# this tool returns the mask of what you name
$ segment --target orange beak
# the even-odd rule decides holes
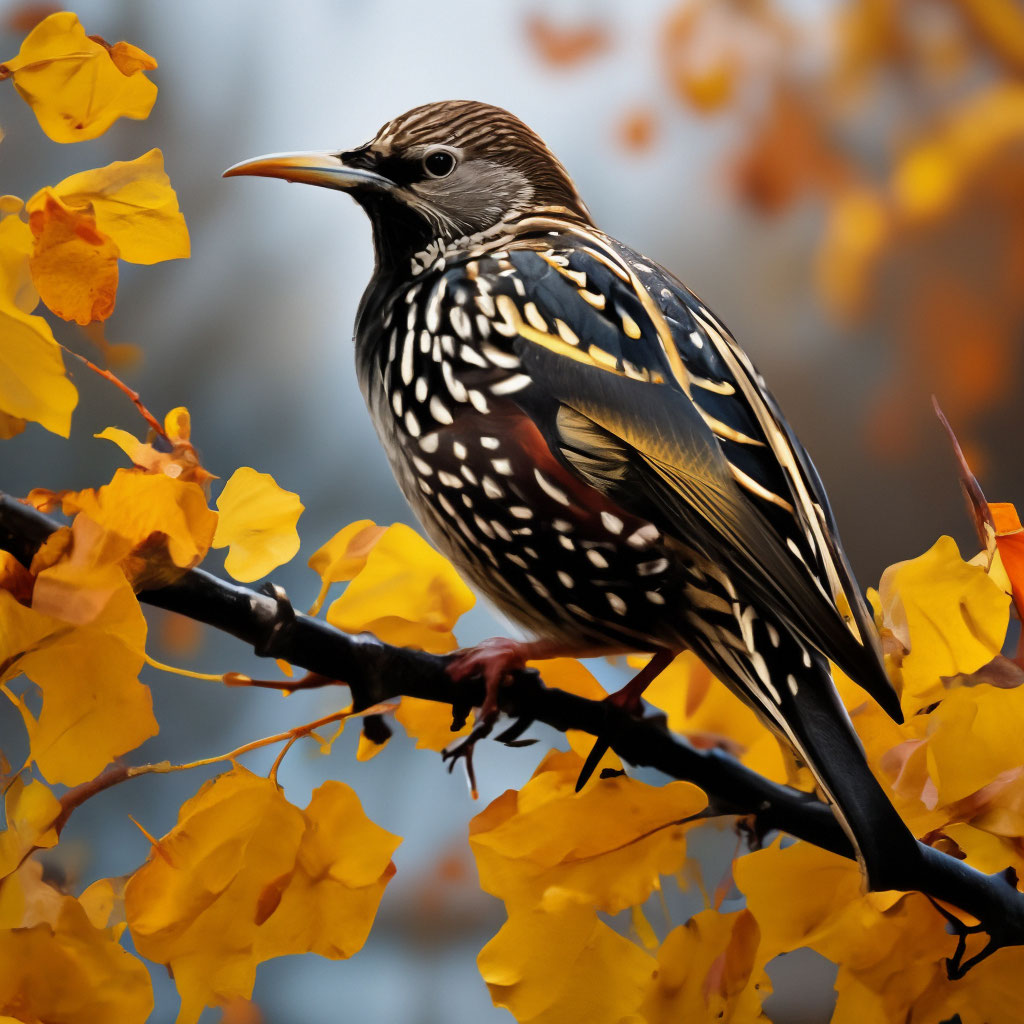
[[[324,152],[272,154],[241,162],[223,171],[223,177],[241,176],[245,175],[278,178],[292,182],[304,183],[341,190],[351,190],[359,188],[393,189],[394,185],[389,179],[366,169],[346,166],[338,154]]]

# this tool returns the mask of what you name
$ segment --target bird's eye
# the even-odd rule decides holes
[[[425,170],[430,177],[441,178],[447,176],[453,171],[456,165],[456,160],[453,154],[446,150],[436,150],[424,156],[423,165]]]

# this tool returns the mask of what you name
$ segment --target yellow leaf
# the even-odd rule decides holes
[[[120,258],[127,262],[147,265],[165,260],[189,257],[190,251],[189,234],[175,194],[165,170],[161,150],[154,149],[131,161],[117,161],[103,167],[74,174],[50,189],[44,189],[32,197],[26,205],[31,214],[42,207],[47,192],[51,192],[69,209],[92,214],[99,230],[111,238],[119,250]]]
[[[942,537],[925,553],[912,560],[896,563],[885,570],[878,589],[884,624],[909,653],[895,660],[901,665],[903,682],[903,707],[908,716],[944,697],[943,677],[973,673],[1000,652],[1008,627],[1010,598],[982,567],[962,561],[953,538]]]
[[[5,878],[18,868],[25,856],[35,848],[50,848],[57,844],[58,836],[52,826],[61,812],[61,805],[50,789],[37,779],[26,784],[20,774],[11,783],[5,798],[6,830],[0,834],[0,879]]]
[[[0,65],[0,78],[11,76],[20,95],[32,108],[43,131],[56,142],[69,143],[95,138],[102,134],[120,117],[143,119],[148,116],[156,97],[157,87],[138,69],[156,67],[156,61],[136,48],[120,52],[116,61],[107,47],[87,36],[77,17],[71,12],[59,12],[46,17],[26,37],[17,56]],[[121,67],[137,69],[127,73]]]
[[[143,442],[127,431],[114,427],[108,427],[93,436],[113,442],[129,457],[135,466],[149,473],[163,474],[173,479],[195,483],[203,487],[214,477],[201,466],[195,449],[190,440],[190,418],[187,409],[180,407],[171,411],[165,418],[165,430],[172,443],[172,451],[158,451],[153,445]]]
[[[937,787],[939,801],[942,805],[953,803],[981,789],[1006,771],[1021,765],[1021,724],[1024,720],[1024,688],[1002,689],[987,684],[953,689],[928,717],[927,761],[929,774]]]
[[[659,885],[659,875],[677,872],[685,861],[685,827],[681,822],[708,806],[703,791],[684,781],[655,787],[628,777],[595,778],[578,794],[573,790],[584,760],[574,752],[550,751],[529,781],[520,791],[508,790],[470,822],[470,844],[476,858],[482,888],[516,908],[536,906],[547,889],[555,887],[578,894],[580,899],[610,914],[644,901]]]
[[[777,841],[771,847],[739,858],[734,865],[734,878],[760,928],[763,959],[804,946],[815,950],[840,965],[835,987],[839,996],[833,1020],[845,1024],[868,1020],[941,1020],[943,1016],[916,1016],[917,1005],[925,994],[945,985],[945,961],[952,953],[956,942],[945,931],[943,919],[922,894],[862,893],[859,870],[854,862],[799,841],[783,849]],[[914,951],[909,961],[906,950]]]
[[[476,962],[496,1006],[507,1008],[521,1024],[618,1024],[636,1015],[655,966],[654,958],[601,922],[592,907],[586,906],[556,888],[549,892],[544,906],[516,910],[479,954]]]
[[[661,945],[654,979],[641,1011],[646,1024],[675,1024],[682,1021],[721,1021],[725,1024],[741,1024],[768,1020],[761,1010],[762,1001],[773,991],[759,955],[760,929],[749,909],[726,914],[710,909],[695,915],[687,924],[673,929]]]
[[[316,600],[308,613],[314,615],[318,614],[331,584],[350,580],[364,567],[368,556],[373,547],[386,531],[386,527],[377,526],[370,520],[360,520],[350,524],[337,533],[314,553],[307,564],[321,577],[322,585]]]
[[[118,280],[118,250],[116,244],[98,229],[94,218],[87,211],[73,211],[47,190],[42,203],[30,213],[29,226],[35,240],[29,263],[33,282],[43,302],[56,315],[84,326],[95,320],[106,320],[114,310]]]
[[[28,224],[17,216],[9,215],[0,219],[0,305],[12,305],[26,315],[32,312],[40,300],[30,276],[29,259],[33,245],[33,236]]]
[[[296,524],[304,508],[297,494],[281,489],[270,475],[244,467],[237,470],[226,483],[216,503],[220,513],[213,541],[214,548],[230,547],[225,566],[227,572],[242,583],[259,579],[294,557],[300,545]]]
[[[27,314],[0,296],[0,411],[12,417],[38,422],[48,430],[65,437],[69,436],[71,415],[78,401],[77,390],[66,375],[60,350],[45,319]]]
[[[449,562],[405,524],[393,524],[374,544],[361,568],[340,597],[330,605],[326,617],[331,624],[348,632],[369,631],[385,642],[406,646],[414,646],[436,653],[444,653],[456,647],[451,631],[459,617],[474,604],[475,599]]]
[[[72,786],[95,777],[112,759],[133,749],[157,732],[150,691],[137,678],[144,660],[146,624],[137,600],[122,573],[115,567],[106,567],[104,585],[97,584],[94,570],[89,581],[105,599],[90,603],[91,619],[83,623],[56,617],[19,604],[8,591],[0,590],[0,664],[5,666],[0,682],[24,674],[42,690],[42,709],[37,719],[22,700],[18,705],[28,730],[31,758],[48,781]],[[65,563],[60,563],[39,573],[35,589],[46,588],[54,576],[63,576],[65,589],[74,589]]]
[[[115,1021],[119,1024],[144,1024],[153,1010],[153,999],[149,973],[143,964],[119,945],[113,930],[93,926],[83,906],[72,897],[58,892],[41,880],[41,865],[30,860],[15,874],[2,881],[0,900],[7,912],[0,919],[0,1012],[17,1021],[51,1021],[63,1024],[94,1024],[101,1021]],[[11,910],[17,905],[21,913],[12,918]]]
[[[352,789],[331,780],[315,791],[305,812],[288,803],[275,783],[238,767],[205,784],[181,809],[176,827],[159,844],[127,885],[125,901],[128,922],[137,950],[149,959],[170,966],[182,1000],[179,1024],[197,1021],[204,1006],[251,995],[257,964],[273,957],[312,951],[334,959],[350,957],[365,943],[385,887],[395,871],[390,858],[400,840],[367,819]]]
[[[96,528],[90,531],[88,524],[76,519],[74,527],[77,533],[75,557],[81,563],[120,564],[136,587],[163,585],[172,581],[204,558],[214,537],[217,516],[208,506],[201,486],[182,478],[118,469],[109,483],[99,488],[60,494],[65,514],[81,513]]]

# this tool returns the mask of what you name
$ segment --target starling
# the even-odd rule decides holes
[[[634,708],[645,685],[686,647],[794,748],[812,772],[854,846],[872,889],[904,888],[912,884],[919,848],[873,776],[832,681],[831,660],[900,722],[900,704],[886,674],[873,620],[844,554],[821,479],[755,367],[718,318],[672,274],[597,228],[565,169],[535,133],[507,111],[477,102],[455,101],[422,105],[389,122],[367,144],[342,152],[273,155],[235,165],[225,174],[269,176],[346,191],[363,207],[372,224],[376,267],[357,314],[354,349],[360,386],[401,489],[433,541],[482,592],[537,639],[487,641],[457,656],[451,669],[456,678],[481,673],[488,683],[485,712],[496,710],[495,691],[504,673],[531,658],[649,651],[652,661],[618,698]]]

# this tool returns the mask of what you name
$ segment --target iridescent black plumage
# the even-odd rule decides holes
[[[673,651],[689,647],[798,751],[814,773],[862,856],[874,888],[897,884],[918,849],[870,773],[833,685],[828,662],[834,661],[899,720],[899,704],[885,674],[872,619],[843,554],[821,481],[755,369],[719,321],[674,276],[596,229],[564,170],[532,133],[508,114],[478,103],[430,104],[388,124],[370,144],[337,157],[344,175],[366,174],[370,185],[345,184],[372,217],[378,262],[356,323],[356,358],[360,384],[400,485],[431,537],[496,605],[537,635],[570,650]],[[432,182],[425,159],[442,149],[456,166]]]

